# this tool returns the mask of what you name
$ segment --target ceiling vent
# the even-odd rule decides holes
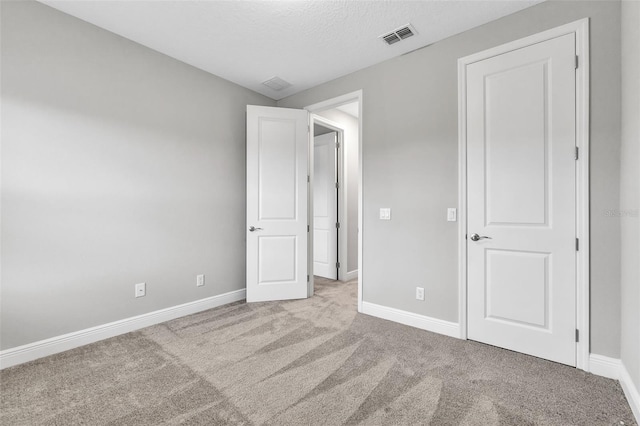
[[[390,45],[403,40],[417,34],[414,28],[409,24],[407,24],[389,33],[383,35],[379,37],[386,43]]]
[[[288,82],[276,76],[261,83],[264,85],[276,91],[278,91],[282,90],[291,86],[291,83]]]

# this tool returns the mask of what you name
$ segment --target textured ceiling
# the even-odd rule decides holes
[[[439,1],[368,0],[334,1],[329,0],[261,1],[207,1],[171,0],[167,1],[41,0],[46,4],[172,57],[277,100],[314,86],[427,45],[538,3],[543,0]],[[419,34],[389,47],[377,37],[410,22]],[[273,90],[260,83],[275,76],[290,82],[292,86],[280,91]]]

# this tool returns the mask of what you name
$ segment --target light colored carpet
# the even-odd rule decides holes
[[[561,365],[474,342],[461,341],[356,313],[357,284],[317,281],[315,297],[305,300],[251,304],[237,303],[179,319],[1,371],[1,425],[148,425],[171,424],[206,425],[240,424],[297,425],[332,425],[351,424],[374,425],[602,425],[635,424],[619,383]]]

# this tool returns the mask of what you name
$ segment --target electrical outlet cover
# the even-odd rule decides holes
[[[146,294],[146,283],[137,283],[139,284],[135,284],[135,296],[136,298],[145,296]]]

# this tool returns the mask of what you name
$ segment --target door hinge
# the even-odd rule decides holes
[[[579,331],[577,328],[575,331],[575,342],[579,342]]]
[[[307,178],[307,182],[310,182],[310,175],[308,175]]]
[[[575,241],[576,247],[576,251],[579,251],[579,238],[576,238],[576,243]]]
[[[339,229],[340,228],[340,224],[338,221],[336,224],[336,229]]]
[[[575,55],[575,69],[578,69],[579,65],[579,56],[577,55]]]
[[[309,278],[310,278],[308,274],[307,276],[307,282],[309,282]]]
[[[307,225],[307,232],[310,232],[310,225]]]
[[[339,189],[339,184],[337,181],[335,184],[336,189]]]
[[[578,160],[579,158],[579,147],[575,147],[575,160]]]
[[[339,149],[340,147],[340,142],[336,142],[336,149]]]
[[[336,269],[339,269],[340,267],[340,262],[336,262]]]

